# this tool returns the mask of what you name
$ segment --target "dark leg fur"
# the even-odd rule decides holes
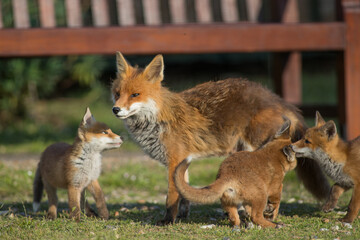
[[[38,203],[40,203],[42,198],[44,186],[42,180],[41,176],[40,169],[38,168],[35,175],[33,186],[33,202]]]

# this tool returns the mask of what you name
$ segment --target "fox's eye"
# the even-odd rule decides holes
[[[119,99],[118,98],[120,97],[120,93],[118,92],[115,93],[115,98]]]
[[[140,95],[139,93],[133,93],[135,94],[131,94],[132,99],[133,98],[136,97]]]
[[[102,134],[108,134],[108,131],[103,131]]]
[[[308,140],[306,139],[305,139],[305,143],[308,144],[312,143]]]

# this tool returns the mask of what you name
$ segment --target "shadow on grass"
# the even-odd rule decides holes
[[[296,215],[297,216],[301,217],[302,216],[320,216],[321,211],[318,204],[300,203],[281,203],[279,212],[280,212],[281,215],[292,217]]]
[[[130,221],[148,225],[156,225],[157,221],[161,220],[165,213],[165,207],[163,204],[147,203],[123,203],[119,204],[106,204],[110,213],[109,221]],[[227,217],[221,208],[220,204],[204,205],[197,205],[193,204],[191,207],[190,216],[186,219],[178,219],[177,221],[184,223],[206,224],[228,225]],[[7,203],[2,205],[0,209],[1,212],[10,211],[6,214],[12,213],[18,216],[28,217],[34,219],[41,220],[46,218],[47,202],[45,201],[41,203],[40,213],[32,213],[32,203],[27,202]],[[321,217],[321,212],[318,205],[305,203],[281,203],[280,210],[280,215],[291,217],[295,216],[302,217],[308,216]],[[60,202],[58,205],[58,218],[68,218],[68,207],[67,202]],[[83,215],[82,219],[85,220],[90,219]],[[91,204],[92,208],[96,210],[95,204]]]

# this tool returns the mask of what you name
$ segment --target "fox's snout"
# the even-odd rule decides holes
[[[112,110],[115,115],[119,113],[121,110],[119,107],[113,107]]]

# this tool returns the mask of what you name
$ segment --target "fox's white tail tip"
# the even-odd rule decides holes
[[[189,156],[185,159],[188,164],[190,164],[193,158],[192,156]]]
[[[40,208],[40,203],[37,202],[33,202],[33,212],[38,212]]]

